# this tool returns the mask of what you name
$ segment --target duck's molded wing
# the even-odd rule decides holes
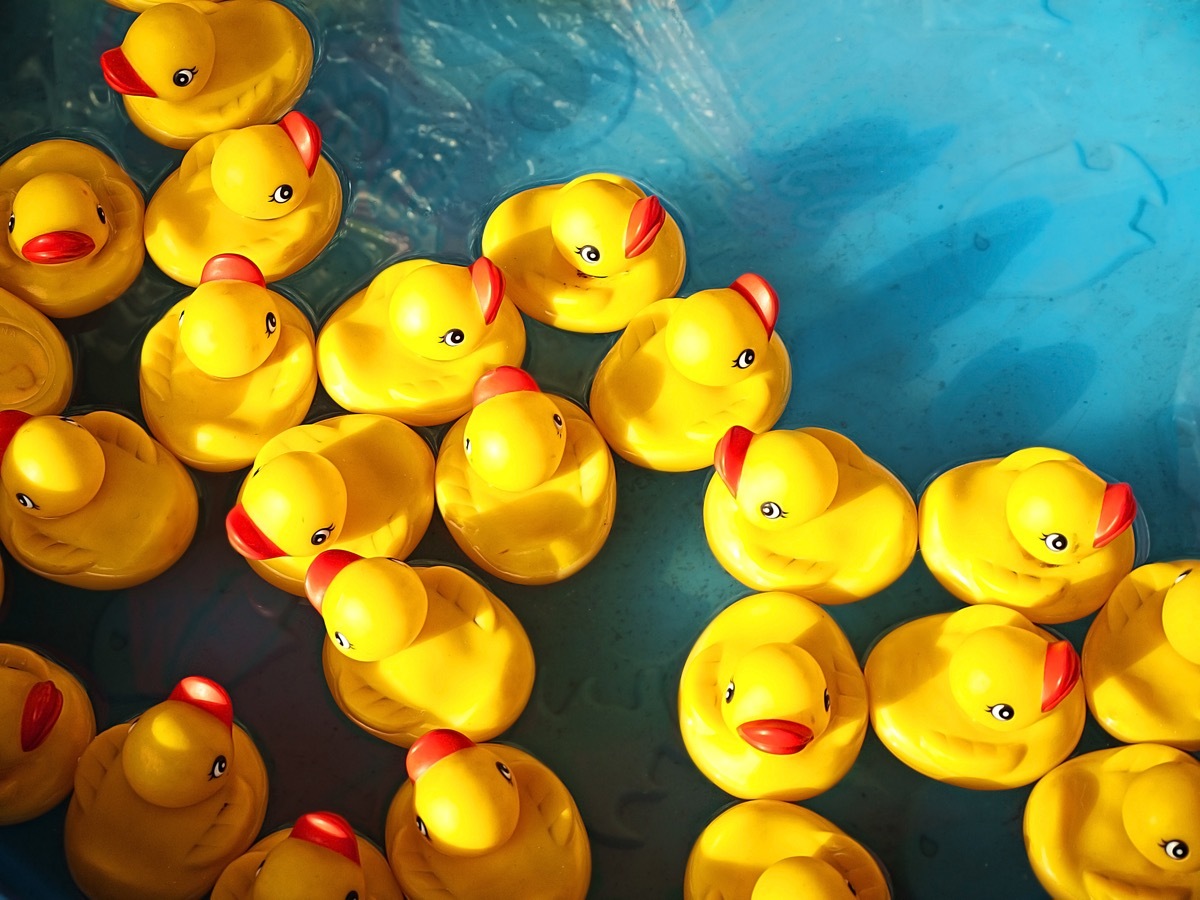
[[[681,298],[667,298],[653,303],[635,316],[630,322],[611,352],[615,355],[614,361],[624,361],[635,355],[658,334],[664,329],[679,304],[683,302]]]
[[[77,421],[101,442],[129,454],[139,461],[154,466],[159,460],[159,452],[158,445],[143,429],[130,419],[116,413],[102,410],[81,416]]]
[[[206,136],[199,140],[186,152],[177,172],[180,188],[187,189],[192,187],[192,182],[200,178],[211,186],[211,166],[216,150],[229,137],[229,132],[220,132]]]
[[[998,461],[996,465],[996,469],[1019,472],[1039,463],[1049,461],[1066,461],[1079,462],[1077,458],[1067,453],[1056,449],[1043,447],[1033,447],[1019,450]]]
[[[258,804],[252,789],[244,779],[236,776],[208,825],[198,837],[196,843],[186,851],[184,858],[187,864],[197,866],[213,864],[243,851],[251,842],[261,826],[262,817],[255,817],[251,811]]]
[[[26,515],[13,516],[11,539],[15,555],[26,558],[34,563],[32,567],[41,572],[58,575],[76,574],[91,569],[100,560],[94,549],[71,544],[41,530],[35,523],[40,521]]]
[[[81,757],[76,770],[72,803],[77,806],[82,813],[87,814],[93,807],[103,782],[108,773],[117,762],[129,727],[122,725],[118,725],[104,731],[91,742]]]
[[[1166,745],[1150,743],[1141,743],[1118,748],[1103,760],[1100,767],[1102,773],[1121,773],[1136,774],[1163,763],[1176,762],[1187,756],[1184,752]]]
[[[180,348],[178,341],[178,328],[165,319],[150,330],[146,337],[142,348],[139,374],[143,388],[159,401],[167,403],[173,395],[172,384],[172,376],[176,367],[176,361]],[[178,315],[174,309],[167,313],[168,318],[174,313],[176,319]]]
[[[497,609],[489,591],[473,579],[460,571],[446,566],[437,566],[421,570],[421,579],[432,594],[436,594],[459,610],[463,618],[487,632],[494,632],[498,625]]]

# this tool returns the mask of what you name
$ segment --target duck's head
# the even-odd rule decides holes
[[[216,38],[207,17],[195,9],[184,4],[165,3],[148,9],[134,20],[120,46],[104,52],[99,59],[105,80],[114,91],[127,96],[155,97],[174,103],[190,100],[201,92],[211,75],[216,56]]]
[[[331,461],[315,453],[289,450],[253,470],[244,485],[240,501],[228,514],[226,520],[227,536],[234,549],[248,559],[262,560],[283,557],[307,557],[316,555],[328,541],[337,540],[344,524],[347,510],[347,491],[341,474]]]
[[[1108,484],[1076,460],[1069,459],[1048,459],[1023,469],[1014,478],[1006,498],[1006,515],[1009,529],[1020,546],[1035,559],[1053,565],[1075,564],[1111,542],[1132,524],[1136,511],[1136,504],[1130,486],[1124,483]]]
[[[328,636],[343,654],[355,660],[376,661],[390,657],[409,646],[424,626],[428,611],[428,595],[419,577],[405,562],[389,558],[365,558],[347,550],[333,549],[320,552],[307,569],[305,588],[307,597],[323,618]]]
[[[550,478],[560,465],[565,447],[565,421],[554,402],[541,392],[533,378],[519,368],[502,366],[482,376],[475,386],[473,398],[474,408],[468,415],[464,433],[464,449],[468,462],[476,473],[496,489],[516,492],[529,490]]]
[[[701,291],[685,299],[669,320],[664,330],[664,344],[667,356],[674,368],[685,377],[699,384],[716,387],[732,385],[761,370],[769,342],[777,320],[778,298],[771,286],[757,274],[747,273],[735,280],[729,288]]]
[[[767,867],[758,878],[750,896],[750,900],[794,900],[798,898],[810,898],[814,900],[852,900],[857,895],[844,876],[833,866],[821,859],[807,856],[798,856],[781,859]]]
[[[602,177],[584,176],[566,184],[558,191],[551,219],[551,234],[559,253],[584,276],[607,277],[627,271],[634,260],[652,246],[667,217],[657,196],[645,196],[625,185]]]
[[[348,822],[340,816],[329,812],[303,814],[296,822],[288,836],[269,851],[257,870],[249,896],[250,900],[290,900],[297,897],[319,897],[331,900],[357,900],[368,897],[356,836]]]
[[[13,199],[8,221],[9,245],[13,252],[28,262],[46,265],[62,264],[93,257],[105,247],[111,234],[108,216],[91,184],[76,175],[59,172],[49,172],[32,177],[18,189]]]
[[[1162,616],[1163,631],[1170,646],[1182,657],[1195,664],[1200,665],[1200,572],[1195,572],[1195,568],[1200,568],[1200,561],[1191,560],[1178,564],[1179,571],[1172,585],[1166,589],[1163,601]]]
[[[186,300],[179,315],[179,342],[186,356],[201,371],[215,378],[232,378],[248,374],[263,364],[278,344],[280,323],[274,295],[267,289],[261,272],[253,262],[243,256],[228,254],[214,257],[204,266],[200,285]]]
[[[400,341],[412,352],[431,360],[450,360],[462,358],[473,351],[498,313],[504,296],[504,279],[500,269],[486,257],[481,257],[468,267],[434,263],[417,268],[399,282],[394,291],[389,305],[390,320]]]
[[[121,750],[121,762],[126,779],[133,790],[147,802],[161,807],[178,808],[201,802],[222,789],[233,765],[232,706],[229,696],[221,686],[207,678],[190,676],[180,681],[166,701],[152,707],[132,722]]]
[[[810,435],[798,430],[772,431],[757,435],[742,426],[732,426],[718,443],[713,456],[716,472],[735,499],[739,510],[746,520],[762,528],[779,530],[809,521],[827,510],[836,495],[839,477],[836,461],[826,446]]]
[[[421,736],[408,751],[405,767],[414,786],[413,802],[417,828],[438,852],[455,856],[477,856],[499,848],[512,836],[519,818],[519,800],[514,772],[486,745],[478,745],[462,734],[448,729],[438,729]]]
[[[31,753],[41,747],[53,731],[63,709],[64,699],[62,692],[49,677],[49,670],[43,659],[31,650],[10,644],[0,644],[0,726],[0,771],[19,764]]]
[[[42,518],[63,516],[80,510],[96,496],[103,482],[106,466],[103,451],[95,437],[70,417],[50,416],[30,416],[22,411],[0,410],[0,485],[29,514]]]
[[[230,132],[215,150],[211,164],[212,187],[220,201],[232,211],[244,217],[260,220],[280,218],[298,208],[307,196],[320,157],[322,133],[313,121],[296,110],[286,114],[278,124],[249,126]]]
[[[1127,836],[1141,854],[1155,866],[1168,872],[1193,873],[1200,869],[1200,766],[1192,758],[1182,757],[1152,766],[1136,774],[1129,783],[1121,803],[1121,819]]]
[[[745,653],[734,663],[727,682],[714,687],[721,692],[721,713],[728,728],[757,750],[768,754],[785,755],[798,752],[823,733],[830,721],[832,701],[824,672],[809,652],[793,644],[780,642],[759,645]]]

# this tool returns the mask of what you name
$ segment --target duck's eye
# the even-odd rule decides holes
[[[1173,860],[1182,860],[1187,858],[1189,854],[1189,848],[1186,842],[1177,839],[1159,842],[1167,856]]]
[[[98,205],[96,209],[99,219],[102,224],[106,224],[106,216],[104,211],[102,207]]]
[[[831,700],[830,695],[828,689],[825,689],[823,697],[824,708],[827,713],[830,709],[831,704]]]
[[[179,315],[177,324],[181,324],[185,314],[186,310],[181,310]]]
[[[428,840],[429,836],[428,828],[421,817],[418,814],[415,818],[416,826],[419,833]]]
[[[760,512],[765,518],[773,520],[788,516],[778,504],[772,501],[767,501],[760,505]]]
[[[734,361],[733,366],[742,369],[747,369],[754,363],[756,356],[752,349],[746,348],[738,355]]]
[[[340,647],[344,649],[348,649],[352,646],[347,637],[342,632],[335,632],[333,636],[335,643]]]
[[[469,454],[471,449],[471,442],[469,438],[464,438],[464,452]]]
[[[1173,584],[1178,584],[1184,580],[1188,576],[1192,570],[1190,569],[1186,569],[1179,574],[1175,579]]]
[[[214,761],[210,771],[209,779],[211,780],[222,777],[227,772],[227,761],[225,756],[219,754]]]
[[[553,421],[556,427],[561,428],[564,423],[564,421],[561,415],[556,412],[553,416]]]
[[[1069,542],[1065,535],[1058,533],[1043,534],[1042,539],[1047,547],[1053,552],[1062,552],[1066,550]]]
[[[79,427],[78,422],[74,419],[68,416],[60,416],[60,421]]]
[[[439,338],[439,342],[452,346],[457,346],[462,344],[465,339],[465,333],[460,329],[454,328],[449,330]]]
[[[255,871],[256,879],[261,872],[265,864],[265,857],[257,867]]]
[[[334,529],[333,524],[316,530],[311,537],[310,541],[313,546],[318,546],[326,542]]]
[[[15,214],[11,214],[8,223],[8,230],[11,234],[14,230],[15,226]]]
[[[187,87],[193,80],[197,71],[196,67],[191,68],[183,68],[176,71],[172,77],[173,83],[179,87]]]
[[[509,783],[513,781],[511,771],[507,765],[500,761],[497,760],[496,767],[499,772]]]
[[[1015,715],[1015,711],[1011,705],[1001,703],[993,705],[987,707],[987,711],[997,720],[1006,722],[1012,720]]]
[[[266,335],[270,336],[274,334],[278,327],[277,318],[274,312],[268,312],[265,317]]]
[[[576,253],[585,261],[593,264],[599,262],[601,255],[599,249],[592,245],[583,245],[576,248]]]
[[[355,890],[351,890],[346,896],[345,900],[359,900],[359,893]]]
[[[272,193],[269,198],[269,202],[282,203],[287,203],[292,197],[294,192],[292,186],[288,184],[280,184]]]
[[[133,719],[129,724],[129,731],[132,731],[137,724],[140,718],[140,716]]]
[[[724,694],[724,699],[727,704],[731,702],[735,692],[735,685],[733,680],[731,679],[727,685]]]
[[[27,509],[40,509],[39,505],[34,502],[27,494],[19,492],[14,495],[18,504]]]
[[[857,896],[857,891],[854,886],[850,881],[846,882],[848,888],[852,895]]]

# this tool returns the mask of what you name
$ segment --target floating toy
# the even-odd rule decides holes
[[[819,605],[791,593],[771,592],[744,597],[717,615],[696,641],[684,665],[679,688],[679,720],[685,746],[700,771],[722,789],[740,798],[804,799],[823,792],[839,781],[857,758],[866,730],[868,712],[866,687],[853,650],[836,623]]]
[[[229,471],[249,465],[269,438],[303,421],[314,395],[317,383],[313,329],[305,315],[283,296],[267,289],[258,268],[244,257],[223,254],[208,261],[197,290],[170,308],[147,335],[141,351],[139,382],[142,408],[151,432],[187,465],[210,471]]]
[[[233,721],[231,700],[220,684],[192,675],[179,682],[166,701],[150,708],[138,718],[102,732],[87,748],[79,762],[65,826],[65,847],[68,866],[77,885],[93,900],[190,900],[206,896],[225,867],[249,848],[263,822],[267,800],[267,772],[253,740]]]
[[[776,800],[750,800],[727,809],[709,823],[695,843],[688,860],[684,886],[685,900],[714,900],[718,898],[748,898],[752,900],[887,900],[891,896],[886,875],[872,853],[828,820],[800,806]]]
[[[123,97],[125,108],[134,124],[154,141],[183,150],[202,137],[224,130],[273,122],[290,110],[307,86],[312,68],[314,46],[302,22],[285,7],[270,0],[225,0],[221,2],[187,0],[150,6],[132,23],[121,45],[102,54],[100,64],[106,83]]]
[[[1075,620],[1096,611],[1133,566],[1135,547],[1131,526],[1137,507],[1129,484],[1107,484],[1071,455],[1048,448],[1027,448],[1000,459],[988,459],[956,467],[937,477],[926,490],[919,505],[919,539],[922,557],[939,583],[964,602],[1000,604],[1019,611],[1035,622],[1051,624]]]
[[[490,260],[483,256],[469,267],[438,263],[425,259],[408,260],[388,267],[334,312],[322,329],[318,341],[318,361],[322,383],[332,398],[346,409],[390,415],[411,425],[436,425],[452,421],[470,410],[474,385],[483,374],[501,365],[521,365],[527,343],[522,318],[512,302],[505,302],[503,274]]]
[[[333,167],[321,154],[321,133],[315,123],[297,111],[287,113],[277,125],[256,125],[219,132],[198,140],[155,193],[146,211],[145,247],[161,270],[176,281],[193,286],[199,285],[205,263],[216,254],[233,253],[252,259],[268,282],[275,282],[309,264],[326,246],[340,223],[343,190]]]
[[[0,165],[0,214],[8,211],[8,242],[0,242],[0,286],[25,300],[42,313],[55,319],[79,316],[99,308],[121,295],[140,273],[144,259],[143,230],[144,201],[140,190],[115,161],[93,146],[72,140],[47,140],[26,147]]]
[[[504,603],[465,572],[445,566],[411,568],[399,560],[384,558],[367,559],[342,549],[321,552],[308,570],[306,586],[309,599],[323,617],[327,634],[322,656],[326,680],[339,707],[367,732],[405,748],[431,729],[451,727],[474,740],[486,740],[506,730],[525,709],[534,680],[534,657],[530,642],[518,619]]]
[[[967,788],[989,790],[1016,787],[1033,782],[1071,754],[1081,736],[1086,712],[1082,689],[1076,690],[1081,662],[1071,644],[1030,623],[1019,612],[994,605],[977,605],[950,613],[923,617],[900,625],[882,638],[868,656],[865,669],[872,725],[885,746],[905,764],[932,778]]]
[[[709,482],[704,501],[704,526],[710,548],[725,570],[747,586],[761,590],[789,590],[824,604],[846,603],[868,597],[886,588],[906,570],[917,549],[917,515],[914,501],[897,478],[843,435],[821,428],[772,431],[759,435],[736,425],[719,441],[715,454],[716,477]]]
[[[17,409],[33,415],[56,415],[66,407],[73,387],[73,367],[70,350],[64,338],[50,320],[30,304],[0,287],[0,408]]]
[[[432,518],[434,458],[427,444],[408,426],[387,417],[354,413],[293,427],[268,440],[259,453],[239,492],[237,504],[226,517],[226,529],[231,544],[263,579],[297,596],[305,597],[304,580],[309,564],[323,549],[346,549],[364,556],[406,557],[415,548]]]
[[[779,302],[773,289],[760,277],[750,273],[741,276],[727,289],[701,291],[687,298],[662,299],[638,313],[601,363],[591,389],[590,408],[599,429],[614,451],[635,464],[663,471],[688,471],[710,466],[717,441],[735,424],[757,432],[770,429],[782,414],[791,390],[791,367],[787,352],[775,330]]]
[[[543,584],[565,579],[594,559],[611,530],[616,499],[615,473],[609,449],[585,411],[564,398],[543,393],[526,371],[503,366],[480,378],[474,390],[474,410],[454,424],[443,439],[437,462],[436,481],[437,504],[453,539],[476,564],[497,577],[521,584]]]
[[[673,295],[683,280],[686,258],[682,233],[655,195],[648,195],[630,180],[609,173],[593,173],[567,182],[520,191],[500,204],[486,222],[482,238],[483,255],[494,261],[506,274],[509,296],[522,311],[538,320],[570,332],[611,332],[624,328],[639,311],[655,300]]]
[[[1092,623],[1082,649],[1082,673],[1088,704],[1096,720],[1112,735],[1125,743],[1158,742],[1189,751],[1200,751],[1200,570],[1200,560],[1186,560],[1143,565],[1124,577]]]
[[[373,845],[355,832],[344,818],[328,811],[302,815],[292,827],[279,830],[258,842],[224,870],[212,891],[211,900],[293,900],[304,897],[327,897],[331,900],[402,900],[402,894],[383,854]]]
[[[184,467],[131,419],[110,411],[98,411],[75,417],[36,416],[12,410],[0,412],[0,539],[20,564],[45,578],[81,588],[111,590],[140,584],[160,574],[180,558],[190,543],[197,525],[198,501],[195,485]]]
[[[27,821],[43,814],[65,799],[73,787],[77,761],[96,733],[95,718],[89,697],[80,682],[65,669],[29,648],[0,642],[0,826]]]
[[[453,730],[432,730],[414,743],[405,760],[409,778],[393,799],[386,820],[387,856],[405,894],[412,900],[583,900],[590,882],[591,858],[587,834],[574,801],[562,782],[543,764],[523,751],[501,744],[477,744]]]
[[[1200,763],[1178,749],[1150,743],[1091,752],[1071,759],[1051,771],[1035,785],[1027,801],[1024,818],[1024,836],[1027,854],[1039,882],[1057,900],[1095,900],[1099,898],[1200,898]]]

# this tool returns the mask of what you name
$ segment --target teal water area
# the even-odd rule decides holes
[[[757,271],[779,290],[781,334],[794,360],[794,392],[779,427],[823,426],[845,433],[917,493],[948,465],[1042,443],[1072,452],[1110,478],[1131,482],[1142,509],[1140,560],[1200,555],[1200,119],[1200,19],[1192,2],[1125,3],[1064,0],[785,3],[738,0],[655,2],[312,0],[305,15],[318,31],[319,65],[299,108],[316,120],[349,187],[346,222],[328,251],[280,287],[310,309],[317,324],[389,260],[418,255],[465,263],[477,255],[484,216],[514,190],[595,170],[620,171],[659,194],[682,226],[690,253],[683,295]],[[534,589],[487,581],[526,623],[540,664],[532,702],[505,736],[550,764],[576,796],[593,843],[595,898],[678,898],[689,848],[705,824],[731,801],[692,766],[680,739],[673,702],[683,658],[708,619],[746,591],[718,566],[706,546],[699,509],[708,472],[667,476],[618,463],[618,513],[610,541],[592,565],[562,584]],[[0,612],[0,639],[38,645],[82,675],[103,729],[161,700],[181,676],[201,673],[223,682],[270,765],[268,832],[315,808],[337,811],[379,843],[387,804],[404,779],[403,752],[361,732],[334,707],[319,669],[322,622],[310,607],[260,581],[226,543],[222,521],[244,474],[198,475],[203,517],[194,545],[171,571],[143,587],[102,595],[41,582],[4,557],[8,586]],[[857,763],[840,785],[806,803],[870,847],[888,868],[898,897],[1041,897],[1026,860],[1019,828],[1028,788],[986,794],[945,786],[906,769],[870,734]],[[140,135],[100,77],[98,54],[118,43],[133,16],[93,0],[5,6],[0,79],[0,144],[11,150],[44,136],[81,136],[110,148],[148,194],[182,156]],[[70,410],[112,407],[139,418],[135,356],[146,329],[185,292],[148,264],[133,289],[106,309],[63,324],[80,371]],[[63,807],[28,825],[0,830],[0,890],[7,898],[76,896],[61,856]],[[909,617],[957,608],[919,561],[882,595],[831,611],[861,656],[883,631]],[[528,367],[544,386],[580,401],[612,337],[568,334],[531,322]],[[437,517],[413,558],[467,564]],[[1090,720],[1080,751],[1114,743]],[[1060,629],[1080,647],[1087,620]],[[335,410],[321,392],[309,419]]]

